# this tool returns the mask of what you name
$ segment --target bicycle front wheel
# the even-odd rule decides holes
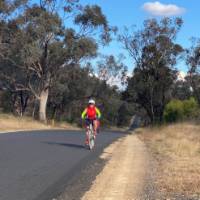
[[[91,151],[94,147],[95,143],[94,136],[93,127],[90,127],[89,134],[89,148]]]

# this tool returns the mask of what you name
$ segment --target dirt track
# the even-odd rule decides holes
[[[109,159],[107,164],[99,175],[97,176],[90,189],[82,198],[82,200],[126,200],[143,199],[142,194],[144,191],[146,177],[147,167],[149,164],[147,151],[143,142],[140,141],[136,135],[129,135],[124,138],[119,140],[111,145],[106,149],[101,157],[104,159]]]

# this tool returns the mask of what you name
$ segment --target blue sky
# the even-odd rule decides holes
[[[200,37],[200,27],[199,23],[200,17],[200,0],[159,0],[155,1],[151,0],[93,0],[80,0],[81,3],[86,4],[95,4],[100,5],[110,24],[111,25],[119,27],[121,29],[125,26],[129,27],[135,24],[138,29],[142,28],[143,22],[146,19],[154,17],[159,18],[163,17],[163,15],[169,14],[170,11],[174,10],[175,14],[171,13],[170,17],[178,16],[182,17],[184,21],[184,24],[177,38],[177,42],[185,48],[187,48],[191,45],[190,41],[191,37]],[[101,48],[99,53],[106,54],[113,54],[117,56],[121,53],[125,54],[126,58],[125,62],[128,67],[130,72],[133,70],[134,63],[118,42],[112,42],[109,47]],[[177,66],[179,70],[187,72],[187,67],[184,62],[180,62]],[[39,0],[34,0],[31,2],[36,2]],[[146,6],[144,10],[144,5]]]
[[[160,18],[163,16],[156,16],[148,12],[143,9],[143,5],[148,2],[155,3],[157,1],[131,0],[81,0],[85,4],[97,4],[101,6],[103,11],[107,17],[107,18],[111,25],[115,25],[119,27],[119,28],[123,28],[123,26],[127,26],[136,25],[137,28],[141,28],[144,20],[153,17]],[[181,44],[185,48],[189,47],[191,43],[190,40],[191,37],[200,37],[200,26],[199,22],[200,18],[200,0],[162,0],[158,3],[165,5],[165,6],[171,4],[175,5],[180,8],[186,10],[182,13],[179,13],[175,16],[180,16],[184,19],[184,24],[177,38],[177,42]],[[110,46],[100,50],[101,52],[107,54],[113,54],[117,55],[120,53],[124,52],[120,44],[113,42]],[[125,62],[128,66],[131,72],[133,68],[133,62],[130,57],[126,53],[126,60]],[[187,66],[183,63],[179,63],[177,67],[182,71],[187,71]]]

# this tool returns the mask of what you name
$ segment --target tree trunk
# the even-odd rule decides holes
[[[57,112],[57,106],[55,106],[57,105],[53,106],[52,119],[53,120],[57,119],[56,118]]]
[[[150,101],[151,113],[151,117],[150,117],[153,124],[155,123],[155,116],[154,109],[153,98],[153,94],[154,90],[153,85],[150,92]]]
[[[32,114],[32,118],[35,119],[35,113],[37,104],[36,100],[37,101],[36,97],[34,100],[34,104]]]
[[[39,117],[40,121],[47,123],[45,122],[47,122],[46,115],[47,100],[48,100],[49,89],[46,89],[42,91],[40,95],[39,104]]]
[[[20,94],[20,115],[23,116],[26,110],[29,98],[29,95],[25,94],[21,91]]]

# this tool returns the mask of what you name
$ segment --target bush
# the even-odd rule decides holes
[[[165,108],[164,113],[164,118],[166,122],[175,122],[183,120],[194,119],[196,119],[198,115],[198,112],[199,110],[197,101],[192,97],[190,99],[182,101],[180,100],[173,100],[168,103]]]
[[[183,119],[184,113],[183,106],[183,102],[179,100],[173,100],[169,102],[166,106],[164,112],[164,118],[166,122],[175,122]]]
[[[192,119],[197,117],[198,109],[198,104],[196,100],[192,97],[190,99],[183,101],[183,107],[184,113],[184,117],[188,119]]]

